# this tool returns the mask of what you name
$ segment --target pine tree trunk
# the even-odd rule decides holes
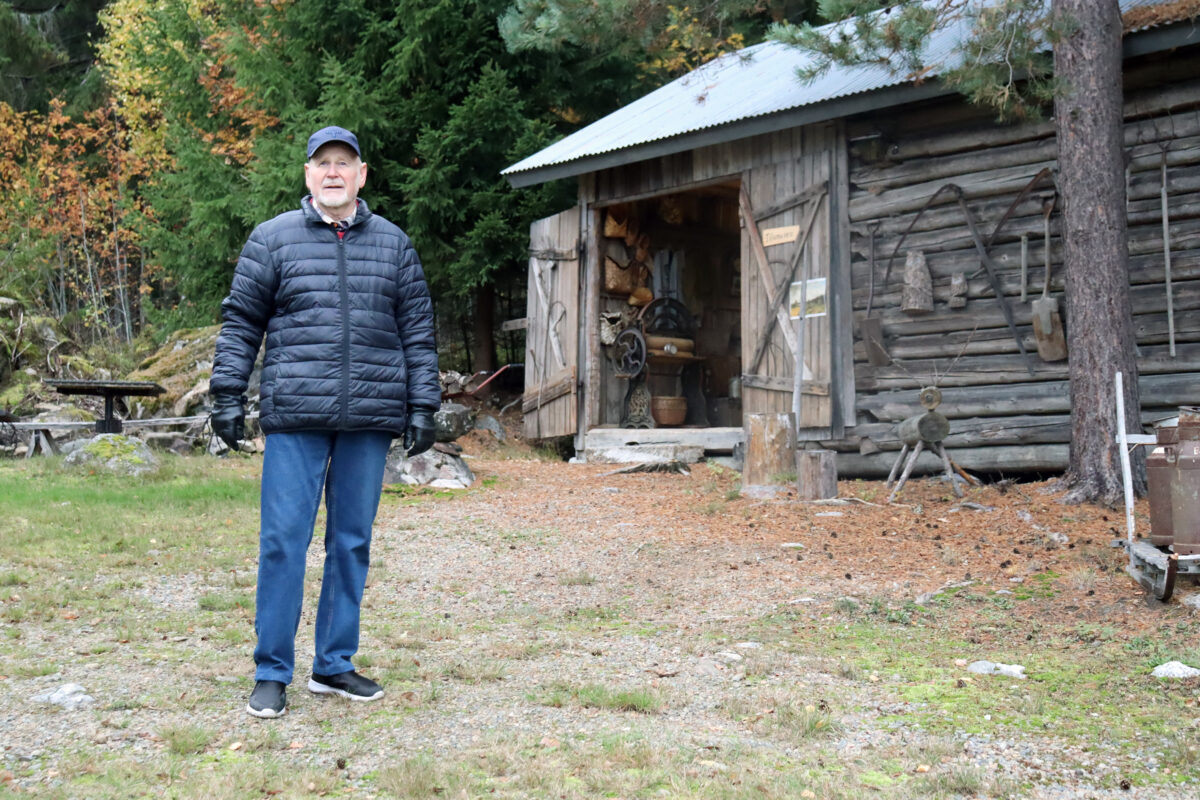
[[[1061,189],[1072,432],[1069,468],[1063,480],[1068,502],[1097,501],[1115,505],[1123,500],[1123,483],[1116,429],[1115,371],[1124,373],[1126,429],[1140,433],[1137,369],[1129,287],[1122,131],[1122,96],[1121,23],[1118,0],[1053,0],[1052,8],[1058,20],[1066,22],[1068,33],[1054,48],[1056,78],[1063,83],[1054,104],[1059,151],[1059,185]],[[1144,456],[1135,460],[1136,489],[1145,494]]]
[[[472,338],[472,359],[475,371],[494,371],[497,367],[496,347],[494,334],[495,330],[495,294],[493,285],[485,284],[474,289],[473,298],[474,308]]]

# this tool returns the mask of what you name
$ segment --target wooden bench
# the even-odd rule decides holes
[[[58,454],[59,450],[54,436],[55,432],[59,433],[97,428],[97,423],[88,421],[30,421],[9,423],[16,431],[29,431],[29,443],[25,458],[31,457],[40,451],[45,454]],[[165,427],[177,425],[188,425],[208,420],[209,414],[191,416],[160,418],[132,419],[121,420],[123,428],[130,429]],[[246,419],[256,419],[259,412],[250,412],[246,414]]]

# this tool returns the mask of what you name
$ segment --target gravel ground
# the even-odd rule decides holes
[[[731,475],[698,467],[690,476],[613,474],[614,467],[473,459],[480,489],[447,500],[429,496],[412,503],[386,502],[378,521],[361,650],[375,661],[418,671],[414,683],[392,689],[380,704],[351,704],[311,695],[303,688],[314,608],[307,604],[298,645],[298,669],[287,717],[264,722],[245,715],[250,647],[176,634],[136,647],[136,656],[95,647],[111,638],[113,620],[82,620],[72,637],[26,628],[23,646],[65,666],[54,675],[0,679],[1,796],[50,788],[69,759],[96,752],[161,753],[163,727],[187,723],[206,727],[218,749],[270,735],[296,767],[341,768],[359,796],[372,796],[367,776],[415,753],[456,757],[506,741],[547,746],[640,734],[663,750],[696,751],[699,764],[718,763],[727,753],[756,752],[803,763],[828,756],[859,765],[881,755],[928,750],[942,754],[934,769],[975,767],[1033,787],[1025,797],[1053,800],[1142,797],[1169,800],[1197,797],[1200,790],[1121,786],[1129,752],[1100,741],[1083,748],[1046,733],[1026,738],[1012,731],[931,737],[904,717],[913,710],[896,689],[905,675],[849,675],[830,659],[787,642],[753,638],[755,620],[784,609],[803,621],[830,614],[849,595],[909,600],[968,577],[982,588],[1011,588],[1033,570],[1053,567],[1065,574],[1083,555],[1069,548],[1037,550],[1025,564],[1001,566],[977,542],[992,537],[997,554],[1026,547],[1052,526],[1077,542],[1106,540],[1113,524],[1101,509],[1038,516],[1053,504],[991,492],[992,512],[955,509],[933,482],[914,482],[905,506],[838,505],[843,517],[816,517],[832,508],[734,498]],[[773,694],[830,708],[837,732],[819,744],[771,736],[725,710],[731,702],[765,703]],[[1160,622],[1128,579],[1105,573],[1072,606],[1080,619],[1119,618],[1132,630],[1153,630]],[[663,697],[662,710],[647,714],[550,705],[538,699],[558,686],[646,687]],[[228,575],[150,577],[136,590],[151,619],[187,613],[207,591],[230,586]],[[80,683],[97,702],[72,712],[31,700],[68,682]],[[961,558],[931,557],[935,543],[968,536]],[[402,724],[363,725],[382,709],[403,711]],[[1157,745],[1149,743],[1142,758],[1153,767]],[[1190,620],[1187,611],[1172,606],[1173,620]]]

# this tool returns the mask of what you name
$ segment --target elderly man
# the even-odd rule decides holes
[[[368,175],[355,134],[340,127],[325,127],[309,137],[304,174],[309,193],[296,209],[257,226],[244,247],[224,302],[211,383],[213,431],[234,450],[243,436],[245,389],[264,333],[266,340],[260,392],[260,425],[266,436],[261,485],[261,514],[256,612],[255,685],[246,710],[255,717],[276,717],[286,713],[286,687],[293,678],[296,636],[301,612],[306,556],[323,490],[327,514],[323,579],[315,623],[315,654],[308,690],[365,702],[383,696],[381,686],[355,671],[351,660],[358,647],[361,602],[367,576],[372,528],[380,497],[386,456],[393,437],[402,437],[410,457],[431,447],[434,439],[433,415],[440,403],[432,303],[419,259],[405,232],[371,210],[358,196]]]

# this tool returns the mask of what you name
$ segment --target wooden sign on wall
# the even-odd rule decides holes
[[[800,229],[800,225],[792,225],[788,226],[764,229],[762,233],[763,246],[768,247],[788,243],[795,242],[799,235]]]

